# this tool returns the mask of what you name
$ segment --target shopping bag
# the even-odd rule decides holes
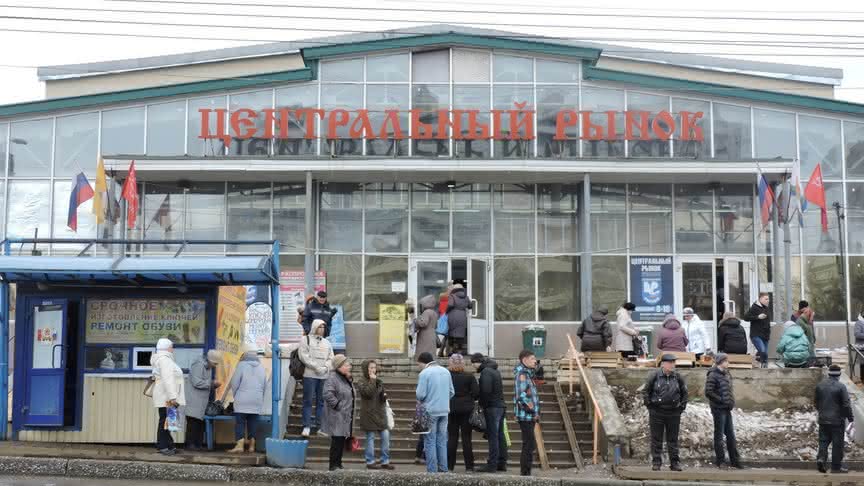
[[[353,453],[357,452],[361,450],[360,441],[355,437],[352,436],[347,438],[345,444],[345,448],[346,452]]]
[[[385,410],[387,422],[387,429],[391,431],[395,429],[395,416],[393,411],[390,405],[389,400],[385,402]]]
[[[167,407],[166,411],[167,413],[164,428],[170,432],[177,432],[181,430],[181,428],[178,409],[175,407]]]
[[[439,318],[437,324],[436,330],[436,334],[443,335],[447,336],[449,328],[447,318],[447,314],[442,314]]]
[[[469,424],[473,430],[483,433],[486,431],[486,423],[484,414],[482,408],[478,404],[474,409],[471,414],[469,418]]]
[[[503,427],[505,442],[508,448],[510,448],[512,443],[511,444],[511,440],[508,427],[506,417],[503,424]]]
[[[422,403],[418,401],[415,410],[415,415],[411,425],[411,432],[414,434],[428,434],[430,431],[430,418],[425,408]]]

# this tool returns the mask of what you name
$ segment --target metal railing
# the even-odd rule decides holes
[[[582,378],[582,382],[587,390],[593,409],[594,415],[592,428],[593,436],[593,451],[592,456],[593,464],[598,464],[598,454],[599,432],[600,424],[603,420],[602,413],[598,405],[586,373],[581,363],[581,354],[577,351],[573,340],[568,332],[567,337],[569,344],[569,351],[568,356],[570,369],[572,373],[574,358]],[[570,380],[571,393],[572,395],[572,380]]]

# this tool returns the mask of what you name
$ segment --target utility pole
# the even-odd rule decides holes
[[[846,288],[845,267],[845,248],[843,222],[845,218],[845,214],[843,213],[841,203],[834,201],[833,206],[838,222],[838,236],[840,248],[839,273],[842,288]],[[847,364],[849,377],[853,376],[852,344],[850,334],[849,316],[845,314],[844,318],[846,331],[847,349]]]

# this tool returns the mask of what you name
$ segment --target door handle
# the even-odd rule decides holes
[[[478,301],[475,299],[469,299],[472,303],[472,308],[471,317],[476,317],[479,315],[478,306]]]
[[[58,344],[53,346],[52,347],[52,354],[51,365],[52,369],[56,368],[55,363],[56,348],[61,348],[61,349],[65,347],[66,346],[62,344]],[[62,355],[61,358],[61,365],[63,365],[62,360]]]

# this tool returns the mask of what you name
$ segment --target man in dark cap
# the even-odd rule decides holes
[[[489,452],[487,458],[487,464],[476,471],[489,473],[506,472],[508,451],[504,429],[506,417],[503,390],[503,381],[496,361],[479,353],[474,353],[470,360],[480,374],[479,381],[479,393],[478,402],[483,410],[486,424],[486,434]]]
[[[661,359],[661,369],[651,374],[643,389],[644,402],[649,411],[649,418],[653,471],[660,471],[662,464],[662,449],[664,434],[672,471],[681,471],[678,443],[681,413],[686,409],[688,394],[686,384],[682,377],[675,371],[675,356],[670,354],[664,354]]]
[[[815,405],[818,412],[819,434],[819,448],[817,456],[817,466],[819,471],[823,473],[827,472],[827,463],[828,447],[832,444],[832,452],[831,473],[848,473],[848,469],[843,464],[846,420],[853,421],[854,419],[847,389],[839,380],[842,370],[838,365],[832,365],[829,369],[827,378],[817,385],[815,392]]]
[[[725,435],[729,459],[728,465],[737,469],[742,469],[739,458],[731,413],[735,405],[732,378],[727,368],[729,364],[728,357],[725,353],[718,353],[714,359],[714,365],[707,373],[705,388],[705,395],[709,402],[714,422],[714,437],[715,463],[718,468],[725,468],[726,466],[723,440]]]
[[[332,325],[332,319],[337,312],[337,309],[331,308],[327,299],[327,293],[323,290],[317,292],[315,298],[309,300],[306,305],[303,314],[303,328],[305,336],[309,334],[313,321],[317,319],[322,319],[325,323],[325,329],[324,338],[330,337]]]
[[[602,352],[611,350],[612,338],[611,328],[608,322],[607,316],[609,311],[608,306],[602,305],[587,318],[583,322],[576,332],[581,341],[581,351],[585,352],[590,351]]]

